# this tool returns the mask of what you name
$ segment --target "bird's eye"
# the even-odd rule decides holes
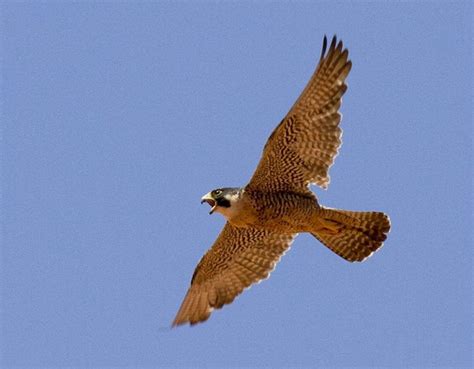
[[[215,190],[214,193],[216,196],[220,195],[222,192],[222,190]]]

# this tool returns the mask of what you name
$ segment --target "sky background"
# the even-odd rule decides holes
[[[383,3],[249,2],[212,2],[205,3],[177,2],[112,3],[2,2],[2,111],[1,368],[226,367],[470,367],[472,343],[472,7],[462,2]],[[285,115],[309,79],[319,57],[324,34],[342,37],[354,62],[342,108],[344,143],[331,173],[332,183],[327,191],[314,188],[322,204],[345,209],[386,211],[392,219],[392,229],[383,249],[363,264],[348,264],[308,235],[300,235],[269,279],[245,292],[231,305],[215,312],[204,325],[167,330],[187,290],[195,266],[225,224],[221,215],[208,216],[208,207],[200,204],[200,196],[216,187],[245,185],[252,174],[269,134]]]

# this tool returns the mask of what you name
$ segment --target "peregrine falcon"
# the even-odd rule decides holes
[[[303,92],[285,117],[269,137],[254,175],[246,186],[241,188],[221,188],[213,190],[202,197],[202,203],[207,202],[211,207],[210,213],[219,212],[228,220],[216,241],[199,262],[192,277],[190,287],[171,326],[189,323],[193,325],[207,320],[212,311],[232,302],[244,289],[268,277],[281,257],[289,248],[295,237],[302,232],[310,233],[324,245],[341,257],[350,262],[362,262],[381,247],[390,229],[390,218],[382,212],[365,212],[334,209],[320,205],[309,186],[315,184],[326,189],[330,180],[328,171],[338,153],[342,132],[339,126],[341,115],[338,111],[347,86],[345,81],[353,65],[348,58],[348,50],[334,36],[328,50],[325,35],[320,59],[315,71]]]

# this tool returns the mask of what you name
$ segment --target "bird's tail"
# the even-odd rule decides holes
[[[390,220],[388,216],[381,212],[361,212],[341,210],[322,207],[319,220],[323,227],[318,226],[318,230],[312,233],[318,240],[338,255],[351,262],[358,261],[363,261],[382,246],[390,229]]]

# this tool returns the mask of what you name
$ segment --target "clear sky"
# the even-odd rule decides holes
[[[178,2],[111,3],[7,2],[2,4],[2,244],[1,248],[2,368],[225,367],[377,367],[470,366],[472,342],[472,25],[472,7],[462,2],[383,3],[251,2],[240,3],[215,1],[206,3]],[[385,211],[391,216],[392,230],[382,250],[363,264],[348,264],[307,234],[299,237],[268,280],[250,289],[202,325],[167,330],[181,302],[198,260],[215,239],[225,221],[220,215],[208,216],[208,205],[200,205],[200,196],[216,187],[245,185],[254,170],[267,137],[289,109],[307,82],[319,58],[323,36],[336,33],[344,41],[354,62],[342,108],[344,143],[332,171],[329,190],[314,189],[323,204],[344,209]]]

